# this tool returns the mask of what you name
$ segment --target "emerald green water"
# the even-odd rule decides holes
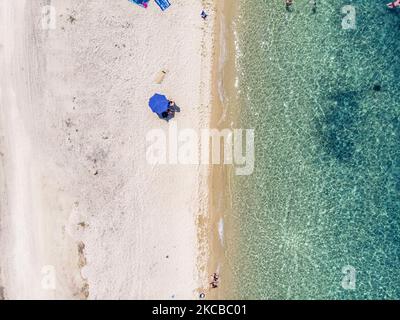
[[[296,0],[292,12],[286,11],[282,0],[250,0],[241,2],[240,17],[236,18],[239,43],[241,127],[256,129],[256,167],[252,176],[234,177],[234,213],[231,219],[239,236],[233,271],[236,286],[232,296],[244,299],[400,299],[400,105],[399,101],[400,59],[400,11],[390,11],[385,8],[386,1],[371,0],[357,1],[343,0],[317,1],[317,11],[313,13],[308,0]],[[350,4],[356,7],[356,29],[343,30],[341,7]],[[349,265],[356,269],[355,290],[342,288],[342,268]]]

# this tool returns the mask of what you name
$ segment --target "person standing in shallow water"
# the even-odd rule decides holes
[[[311,0],[310,2],[311,6],[312,10],[311,8],[313,14],[315,14],[317,11],[317,0]]]
[[[288,11],[290,11],[291,7],[293,4],[293,0],[285,0],[285,4],[287,12]]]

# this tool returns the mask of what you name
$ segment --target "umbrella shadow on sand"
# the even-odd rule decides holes
[[[178,113],[182,111],[181,110],[179,106],[178,107],[175,103],[171,106],[169,106],[168,110],[159,114],[158,115],[161,120],[164,120],[168,122],[174,118],[175,117],[175,113],[178,112]]]

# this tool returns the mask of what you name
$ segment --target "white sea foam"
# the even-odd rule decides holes
[[[218,223],[218,232],[221,245],[224,245],[224,222],[223,218],[221,218]]]

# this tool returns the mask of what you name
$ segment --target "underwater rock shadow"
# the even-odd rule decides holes
[[[360,121],[359,110],[359,93],[352,91],[339,91],[328,96],[326,100],[325,113],[317,119],[316,128],[318,136],[324,151],[328,154],[334,157],[341,162],[348,162],[352,160],[355,150],[355,143],[358,138],[358,133],[357,126]]]

